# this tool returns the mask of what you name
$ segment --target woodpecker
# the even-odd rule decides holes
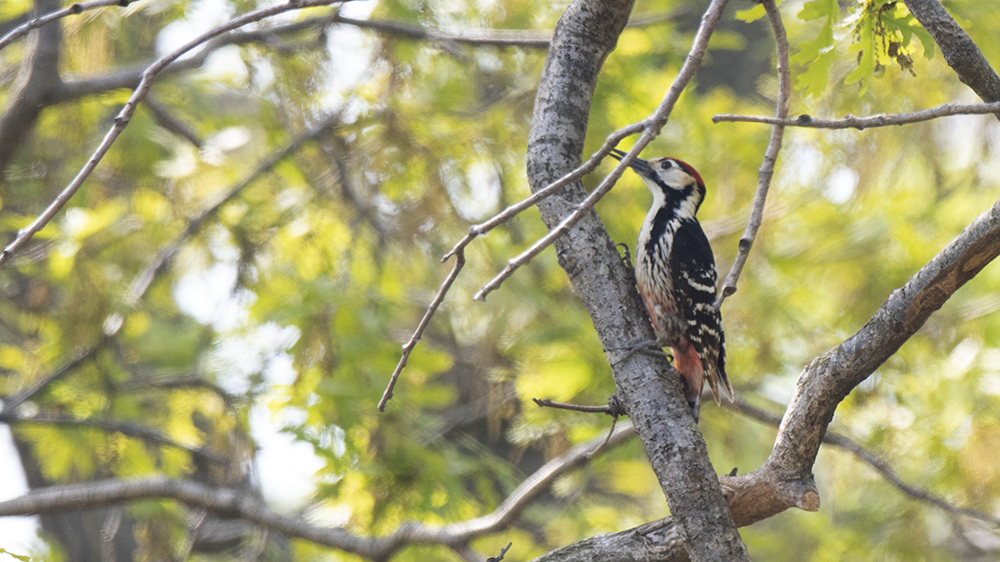
[[[713,393],[716,403],[720,403],[720,393],[724,393],[732,402],[734,393],[725,370],[724,335],[719,310],[715,307],[717,275],[713,251],[695,215],[706,195],[705,185],[699,173],[690,165],[678,159],[665,157],[650,160],[634,159],[630,166],[642,179],[653,195],[653,203],[642,225],[635,250],[635,273],[637,286],[656,334],[658,347],[670,347],[676,369],[681,373],[686,397],[696,422],[699,416],[701,392],[706,378]],[[621,161],[626,153],[614,148],[611,155]]]

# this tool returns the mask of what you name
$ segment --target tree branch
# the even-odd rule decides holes
[[[384,411],[387,403],[393,396],[393,391],[398,379],[410,356],[430,322],[430,320],[444,299],[465,264],[464,248],[460,248],[454,253],[455,263],[450,273],[442,283],[436,295],[430,304],[410,339],[402,348],[402,355],[392,374],[385,390],[377,406],[379,411]]]
[[[931,35],[941,50],[946,61],[955,71],[960,81],[966,84],[985,102],[1000,102],[1000,78],[974,42],[937,0],[904,0],[910,12]]]
[[[0,516],[36,515],[64,511],[89,509],[148,499],[174,499],[194,509],[203,509],[224,517],[240,518],[267,529],[376,560],[384,560],[404,546],[415,543],[457,545],[508,526],[529,505],[548,489],[558,477],[586,463],[591,452],[603,439],[595,438],[548,462],[518,486],[494,512],[478,518],[434,528],[417,522],[403,524],[393,533],[384,537],[361,537],[342,528],[325,528],[314,526],[296,517],[274,513],[255,497],[236,490],[211,487],[197,482],[156,478],[130,481],[116,480],[48,487],[30,492],[20,497],[0,503]],[[624,424],[612,434],[609,445],[618,445],[635,434],[630,424]]]
[[[0,50],[21,37],[28,34],[31,30],[39,28],[47,24],[71,15],[76,15],[86,11],[104,7],[114,6],[125,7],[138,0],[91,0],[75,3],[66,8],[49,12],[31,19],[19,25],[0,38]]]
[[[620,351],[653,338],[652,329],[641,306],[632,275],[627,271],[599,219],[587,205],[596,199],[588,196],[579,182],[574,182],[556,196],[539,201],[538,208],[551,234],[510,263],[507,270],[484,287],[481,295],[489,291],[518,264],[517,260],[532,255],[549,242],[554,242],[559,260],[571,282],[575,293],[585,306],[610,359],[619,397],[638,431],[671,510],[682,527],[681,534],[693,560],[747,560],[747,554],[732,521],[716,477],[681,390],[679,378],[665,360],[635,355],[627,361],[615,361]],[[534,193],[577,167],[584,144],[593,88],[604,59],[615,44],[627,18],[628,2],[580,0],[571,3],[558,23],[538,88],[527,153],[528,181]],[[720,19],[726,0],[712,0],[706,11],[683,67],[632,150],[595,192],[606,189],[644,146],[660,131],[678,96],[701,62],[708,40]]]
[[[92,418],[76,418],[58,414],[41,413],[25,417],[7,414],[0,414],[0,423],[5,423],[9,425],[30,424],[56,425],[94,428],[113,433],[120,433],[124,435],[141,439],[145,441],[180,449],[218,465],[223,466],[227,464],[227,460],[205,448],[186,445],[176,441],[151,428],[117,420]]]
[[[799,127],[829,129],[843,129],[852,128],[860,130],[871,128],[916,123],[949,116],[972,114],[988,114],[1000,111],[1000,101],[991,103],[966,105],[956,104],[947,104],[915,112],[891,114],[880,114],[860,117],[848,115],[840,119],[821,119],[804,114],[792,119],[785,118],[728,114],[720,114],[713,116],[713,122],[746,122],[779,125],[787,127]]]
[[[31,33],[17,77],[10,94],[8,104],[0,118],[0,185],[3,184],[2,173],[44,106],[51,101],[51,92],[59,89],[62,83],[59,73],[59,64],[62,45],[62,29],[58,26],[49,26]],[[48,11],[58,6],[58,0],[35,0],[35,13]]]
[[[902,287],[892,292],[886,301],[862,329],[843,343],[812,361],[799,377],[795,394],[789,405],[773,452],[766,465],[777,467],[784,473],[804,474],[810,471],[823,435],[836,407],[850,391],[869,376],[925,323],[928,317],[935,311],[963,285],[1000,254],[1000,200],[991,209],[978,217],[963,232],[921,269]]]
[[[522,253],[509,260],[507,266],[497,275],[483,286],[474,296],[474,300],[484,300],[489,293],[495,290],[520,267],[524,265],[572,228],[586,215],[590,213],[598,201],[606,195],[640,152],[657,136],[667,120],[678,98],[699,67],[707,49],[708,41],[721,15],[721,8],[716,14],[713,3],[706,12],[695,38],[688,56],[655,112],[648,118],[623,130],[638,132],[641,128],[643,133],[633,147],[604,180],[568,214],[543,237]],[[613,147],[606,144],[591,160],[604,158]],[[570,176],[574,174],[575,170],[565,175]],[[580,160],[578,155],[574,161]]]
[[[991,209],[977,218],[957,237],[913,276],[903,287],[894,291],[865,326],[843,343],[818,357],[805,367],[797,382],[796,391],[781,422],[772,453],[762,466],[750,474],[719,478],[731,496],[730,507],[737,524],[746,525],[774,515],[791,507],[815,510],[819,505],[819,497],[812,479],[812,468],[837,406],[853,389],[870,375],[924,324],[928,317],[970,279],[1000,254],[1000,200]]]
[[[861,461],[880,473],[887,482],[911,498],[931,504],[951,514],[970,517],[1000,527],[1000,518],[978,510],[955,506],[925,489],[906,483],[889,463],[853,440],[841,434],[827,431],[823,439],[824,444],[840,448],[852,453]],[[772,414],[739,399],[726,406],[743,415],[769,425],[778,427],[782,421],[780,416]]]
[[[759,178],[750,216],[746,229],[738,244],[738,253],[715,302],[715,307],[719,308],[724,300],[736,292],[736,285],[747,260],[758,231],[762,223],[765,204],[778,154],[782,143],[784,128],[783,124],[775,124],[759,171]],[[784,119],[788,113],[791,91],[791,85],[789,69],[787,36],[778,9],[772,0],[762,1],[775,39],[778,76],[778,94],[775,113],[777,119]]]
[[[559,549],[554,550],[532,561],[538,562],[690,562],[684,547],[684,540],[679,527],[674,518],[668,517],[623,531],[598,535]]]
[[[301,0],[296,2],[269,7],[250,12],[212,29],[158,60],[143,71],[139,84],[125,105],[115,118],[115,123],[83,167],[74,178],[45,210],[29,225],[19,231],[17,237],[0,254],[0,266],[4,263],[26,243],[53,218],[79,189],[128,124],[138,105],[147,95],[157,75],[186,52],[224,33],[251,23],[288,11],[343,2],[345,0]]]

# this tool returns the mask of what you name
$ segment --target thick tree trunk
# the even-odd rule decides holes
[[[555,244],[560,264],[565,269],[579,298],[588,310],[612,364],[620,398],[637,429],[693,560],[748,560],[748,555],[732,520],[703,441],[683,397],[678,377],[667,361],[638,355],[620,365],[615,363],[631,345],[654,338],[642,308],[630,273],[623,265],[613,243],[595,212],[591,212]],[[597,2],[583,0],[571,3],[557,25],[537,92],[528,148],[527,169],[531,188],[535,192],[577,167],[583,150],[593,89],[604,60],[613,49],[630,13],[631,3],[613,1]],[[545,224],[551,229],[558,225],[586,195],[579,181],[538,204]]]

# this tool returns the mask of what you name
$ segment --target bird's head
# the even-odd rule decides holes
[[[673,204],[682,209],[688,208],[692,217],[704,200],[706,191],[704,182],[701,176],[690,164],[678,159],[667,157],[662,157],[648,160],[637,158],[633,160],[630,166],[644,181],[647,186],[654,194],[654,201],[661,201],[661,204]],[[620,161],[627,153],[613,148],[610,155]]]

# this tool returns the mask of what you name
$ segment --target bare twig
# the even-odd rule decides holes
[[[59,414],[45,413],[24,417],[13,415],[0,415],[0,423],[5,423],[10,425],[29,424],[59,425],[64,426],[90,427],[110,432],[114,432],[171,447],[177,448],[219,465],[227,465],[227,460],[216,454],[203,448],[182,444],[150,428],[126,422],[116,420],[92,418],[75,418]]]
[[[439,288],[438,292],[430,304],[413,334],[407,343],[402,346],[402,355],[396,367],[378,404],[379,411],[384,411],[387,402],[392,398],[395,385],[413,350],[421,338],[435,312],[443,301],[447,293],[465,264],[464,249],[459,249],[455,254],[455,263],[451,271]]]
[[[759,170],[759,179],[750,217],[745,231],[739,242],[737,255],[715,303],[717,309],[726,298],[736,292],[736,286],[762,222],[763,213],[777,157],[780,150],[785,126],[777,123],[772,130],[771,137]],[[788,56],[788,42],[779,12],[773,0],[766,0],[762,2],[768,16],[776,44],[778,79],[778,97],[775,111],[776,117],[782,119],[787,117],[791,91]]]
[[[522,253],[508,261],[507,266],[496,276],[482,287],[473,298],[477,300],[484,300],[489,293],[495,290],[518,269],[567,232],[588,213],[611,188],[643,148],[657,136],[667,120],[678,98],[700,65],[706,51],[708,42],[720,17],[725,3],[713,2],[705,12],[689,53],[677,76],[654,113],[648,118],[623,130],[644,131],[633,147],[605,179],[577,206],[576,210],[564,218],[555,228]],[[607,143],[594,157],[602,158],[609,152],[611,147]]]
[[[0,50],[19,38],[24,36],[32,30],[39,28],[53,21],[72,15],[80,14],[85,11],[104,7],[115,6],[126,7],[137,0],[92,0],[88,1],[75,3],[66,8],[38,16],[20,25],[5,35],[0,40]]]
[[[621,129],[608,136],[602,148],[583,164],[552,183],[520,201],[509,206],[485,222],[470,227],[469,232],[462,238],[442,257],[441,262],[447,261],[452,256],[460,255],[464,267],[464,250],[475,238],[506,222],[533,205],[594,170],[608,153],[624,138],[643,129],[647,120]],[[410,354],[420,338],[424,330],[457,276],[461,268],[456,262],[456,266],[442,285],[411,338],[403,348],[403,354],[390,379],[389,384],[379,403],[379,411],[384,410],[385,405],[392,396],[392,390]],[[619,178],[624,167],[620,165],[616,168]]]
[[[486,221],[470,227],[469,232],[443,257],[442,262],[462,251],[477,237],[508,221],[520,213],[595,170],[611,150],[623,139],[641,131],[656,131],[640,138],[628,155],[615,168],[590,197],[582,203],[578,212],[571,215],[560,226],[562,230],[555,234],[551,233],[526,252],[534,252],[525,261],[536,255],[556,238],[569,229],[610,189],[638,154],[659,132],[684,86],[690,79],[704,54],[710,29],[702,42],[696,37],[691,53],[697,55],[697,63],[692,63],[690,56],[662,103],[653,116],[622,128],[609,135],[600,149],[585,162],[562,177],[522,200],[509,206]],[[517,268],[509,264],[502,274],[481,289],[473,298],[481,301]],[[391,389],[398,377],[411,349],[404,347],[404,355],[391,378],[387,392],[391,398]],[[425,323],[434,312],[429,308],[421,323]],[[384,395],[378,409],[382,410],[387,399]],[[441,287],[446,292],[452,283]],[[443,293],[439,290],[437,298],[443,298]],[[637,22],[636,25],[643,25],[648,22]]]
[[[556,402],[549,399],[544,399],[532,398],[533,402],[540,407],[546,407],[590,413],[604,413],[611,414],[611,409],[609,405],[581,405]]]
[[[548,47],[551,34],[545,31],[523,30],[463,30],[450,33],[445,31],[420,27],[402,23],[382,20],[359,20],[338,15],[333,19],[337,23],[346,24],[387,34],[415,39],[480,46],[521,47],[543,49]]]
[[[1000,102],[978,104],[948,104],[913,112],[890,114],[879,114],[867,116],[858,116],[848,115],[840,119],[822,119],[803,114],[795,118],[786,118],[729,114],[720,114],[713,117],[713,122],[745,122],[778,125],[789,127],[799,127],[829,129],[845,129],[852,128],[860,130],[871,128],[916,123],[954,115],[988,114],[1000,111]]]
[[[103,338],[99,343],[79,351],[72,358],[48,375],[34,382],[32,386],[17,394],[5,399],[3,407],[0,411],[0,416],[12,415],[19,406],[39,393],[50,385],[66,376],[87,360],[93,359],[98,351],[106,345],[108,338]]]
[[[889,463],[853,440],[843,435],[828,430],[823,439],[823,443],[843,449],[852,453],[860,460],[871,467],[882,475],[886,481],[911,498],[931,504],[951,514],[970,517],[1000,527],[1000,518],[990,514],[974,509],[955,506],[926,490],[904,482]],[[738,400],[728,407],[748,417],[775,427],[779,426],[781,422],[781,417],[751,405],[743,400]]]
[[[173,116],[167,108],[157,100],[151,96],[147,96],[145,103],[146,107],[161,126],[168,131],[188,141],[195,147],[200,149],[203,141],[193,129],[188,124]]]
[[[272,169],[293,151],[306,142],[315,138],[336,124],[341,116],[335,112],[313,127],[294,138],[283,147],[263,161],[259,163],[257,167],[235,184],[211,198],[199,214],[189,219],[187,226],[171,243],[159,251],[133,280],[128,289],[125,300],[126,306],[135,306],[148,289],[153,281],[171,262],[186,241],[203,228],[209,219],[215,215],[224,204],[230,201],[261,176]],[[120,328],[119,324],[111,333],[116,333]]]
[[[588,461],[588,453],[599,439],[593,439],[575,447],[565,454],[548,462],[519,485],[494,512],[481,517],[438,527],[431,527],[418,522],[403,524],[388,536],[375,538],[355,535],[342,528],[325,528],[312,525],[295,516],[279,514],[269,509],[258,499],[238,490],[214,488],[201,483],[158,478],[139,480],[115,480],[47,487],[30,492],[20,497],[0,503],[0,517],[51,513],[59,511],[94,508],[145,499],[168,498],[227,517],[243,519],[266,529],[359,555],[374,560],[384,560],[404,546],[414,543],[435,544],[458,544],[509,526],[526,507],[549,488],[556,479]],[[618,445],[636,434],[630,424],[624,424],[611,436],[610,445]]]
[[[577,411],[588,413],[604,413],[612,416],[612,423],[606,437],[589,455],[592,456],[601,450],[609,441],[614,433],[619,417],[625,413],[616,395],[612,395],[609,399],[608,404],[597,406],[590,406],[556,402],[548,399],[531,398],[533,402],[540,407],[550,407],[558,409]]]
[[[98,147],[73,179],[41,214],[29,225],[19,231],[17,236],[0,254],[0,264],[4,263],[52,219],[79,189],[126,127],[140,102],[146,97],[157,75],[185,53],[219,35],[257,21],[288,11],[340,3],[346,0],[300,0],[293,3],[282,4],[253,11],[233,19],[226,23],[212,29],[158,60],[144,70],[140,82],[125,105],[115,118],[114,123]]]
[[[270,170],[301,144],[314,138],[335,124],[340,116],[334,114],[291,141],[284,147],[259,164],[253,171],[228,189],[217,194],[199,214],[189,220],[186,228],[170,244],[159,251],[134,278],[124,298],[125,307],[131,308],[137,305],[158,275],[164,272],[185,242],[192,236],[201,230],[206,223],[221,207],[263,174]],[[0,416],[11,415],[19,405],[35,396],[55,382],[63,378],[90,359],[112,342],[124,324],[126,316],[120,313],[114,313],[104,320],[104,336],[97,343],[79,351],[70,359],[50,374],[37,380],[31,387],[5,400]]]
[[[508,542],[506,546],[502,548],[498,556],[496,557],[492,557],[488,558],[486,562],[499,562],[503,560],[504,556],[508,550],[512,547],[512,542]]]
[[[509,206],[486,221],[470,228],[469,233],[457,243],[455,247],[444,256],[443,261],[460,249],[464,248],[475,238],[490,231],[563,188],[595,170],[600,163],[615,146],[623,139],[642,130],[647,126],[648,119],[620,129],[609,135],[600,149],[596,152],[584,163],[562,177],[522,200]],[[618,166],[623,169],[626,167]]]

